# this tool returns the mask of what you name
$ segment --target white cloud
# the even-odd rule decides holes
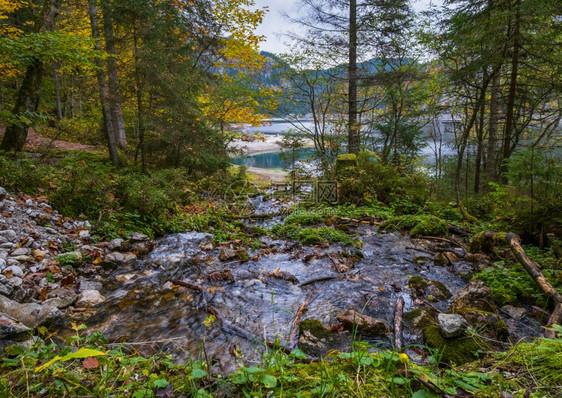
[[[283,37],[283,33],[293,30],[298,31],[299,27],[292,24],[287,18],[283,17],[282,13],[285,12],[290,15],[296,16],[298,12],[298,0],[256,0],[256,7],[261,8],[267,6],[269,10],[265,17],[263,22],[258,29],[257,33],[266,37],[266,41],[260,44],[260,48],[265,51],[276,53],[282,52],[286,50],[284,43],[288,41],[287,37]],[[413,0],[414,9],[419,12],[428,9],[430,3],[436,6],[440,6],[444,0]]]

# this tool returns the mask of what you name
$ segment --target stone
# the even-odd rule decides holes
[[[100,294],[98,290],[84,290],[80,295],[77,300],[76,305],[82,307],[92,307],[101,303],[105,301],[105,297]]]
[[[38,261],[42,261],[48,254],[47,252],[39,249],[33,249],[31,253],[34,258]]]
[[[34,262],[34,258],[32,256],[28,255],[23,255],[12,258],[19,263],[32,263]]]
[[[352,332],[356,326],[358,331],[376,335],[384,335],[389,329],[388,324],[383,320],[376,319],[366,315],[357,312],[353,310],[349,310],[344,313],[337,316],[337,320],[342,323],[344,329]]]
[[[5,259],[0,258],[0,271],[3,271],[5,267],[6,269],[7,264]]]
[[[228,248],[222,248],[219,255],[219,259],[222,261],[226,261],[232,259],[236,257],[236,251],[232,249]]]
[[[12,317],[4,313],[0,313],[0,340],[23,340],[27,339],[32,331],[31,329]]]
[[[133,262],[137,257],[135,254],[131,253],[126,253],[112,252],[114,253],[109,253],[105,258],[105,262],[113,264],[127,264]]]
[[[124,240],[119,238],[118,238],[111,240],[108,245],[108,250],[112,251],[116,251],[120,250],[123,244]]]
[[[21,277],[13,276],[13,277],[9,279],[9,284],[14,287],[18,287],[22,285],[23,284],[23,280]]]
[[[79,236],[81,239],[85,239],[90,238],[90,231],[88,230],[83,230],[79,232]]]
[[[440,328],[442,335],[446,338],[454,338],[462,335],[466,330],[469,326],[468,322],[460,315],[456,314],[445,314],[443,313],[438,315],[438,324]]]
[[[422,308],[416,308],[404,313],[403,316],[403,320],[404,324],[408,331],[413,334],[420,335],[424,328],[433,324],[434,322],[434,317],[429,310]]]
[[[4,231],[0,231],[0,236],[2,236],[8,240],[10,242],[15,242],[17,239],[17,235],[15,231],[11,230],[6,230]]]
[[[228,283],[234,283],[235,281],[233,274],[229,269],[219,271],[208,274],[205,278],[211,283],[213,284]]]
[[[201,250],[206,251],[211,251],[215,248],[214,247],[211,241],[207,243],[203,244],[200,246]]]
[[[418,296],[424,297],[431,301],[438,302],[452,297],[452,295],[448,288],[442,283],[434,279],[424,278],[420,276],[412,276],[408,282],[408,287]]]
[[[0,201],[3,201],[7,196],[8,195],[6,190],[4,188],[0,187]]]
[[[21,267],[14,265],[13,265],[4,269],[3,273],[9,277],[23,277],[24,272],[23,271]]]
[[[82,292],[88,290],[101,290],[103,287],[103,283],[95,280],[87,279],[80,277],[79,280],[80,287],[79,288],[80,292]]]
[[[138,242],[149,241],[150,239],[150,237],[146,235],[138,233],[132,233],[128,238],[128,240],[134,242]]]
[[[27,248],[19,248],[15,250],[11,253],[12,258],[13,257],[24,256],[27,256],[31,254],[31,250]]]
[[[52,303],[56,303],[57,307],[62,309],[66,308],[75,302],[78,296],[73,290],[61,287],[53,290],[48,293],[47,296],[48,299],[53,299]]]
[[[0,249],[7,250],[11,250],[17,246],[13,243],[7,242],[8,243],[4,243],[0,244]]]
[[[123,243],[122,248],[123,250],[135,253],[139,255],[145,255],[149,253],[153,250],[154,246],[153,242],[149,241],[128,241]]]
[[[520,319],[521,318],[525,315],[526,311],[524,308],[516,307],[510,305],[506,305],[500,308],[505,313],[512,318],[516,319]]]
[[[13,287],[10,286],[3,283],[0,283],[0,294],[4,295],[5,296],[9,296],[11,295],[13,291]]]
[[[124,258],[123,254],[122,254],[118,252],[112,252],[114,253],[110,253],[105,257],[105,261],[110,263],[119,264],[123,262]]]
[[[47,212],[40,212],[35,218],[35,220],[37,224],[42,226],[46,226],[52,223],[53,221],[53,215]]]
[[[57,302],[52,302],[53,299],[45,300],[42,304],[32,303],[19,303],[0,295],[0,311],[14,318],[30,328],[35,328],[50,323],[55,322],[62,319],[63,315],[60,310],[56,307]]]
[[[494,313],[497,313],[497,309],[494,302],[490,288],[482,281],[476,280],[467,285],[456,294],[452,299],[450,304],[449,311],[455,313],[459,313],[464,310],[476,310]]]

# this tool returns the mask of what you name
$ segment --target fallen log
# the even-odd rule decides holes
[[[403,347],[403,339],[402,332],[403,320],[404,298],[400,296],[397,301],[394,316],[394,343],[396,351],[401,351]]]
[[[304,303],[300,306],[295,316],[292,326],[291,332],[288,343],[288,348],[293,349],[296,345],[296,339],[299,328],[300,319],[306,310],[308,305],[312,299],[313,294],[309,294],[306,299]]]
[[[538,267],[526,254],[521,245],[519,236],[513,233],[507,233],[505,239],[515,257],[527,272],[534,280],[542,292],[554,302],[555,306],[554,310],[551,314],[546,327],[550,327],[556,324],[561,325],[562,323],[562,296],[546,279]],[[556,334],[553,330],[546,330],[545,337],[554,338]]]

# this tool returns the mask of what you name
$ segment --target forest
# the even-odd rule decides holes
[[[559,397],[562,385],[562,6],[558,0],[367,0],[294,0],[286,3],[253,0],[0,0],[0,397],[62,397]],[[262,51],[268,39],[259,29],[282,10],[284,23],[279,32],[284,44],[276,51]]]

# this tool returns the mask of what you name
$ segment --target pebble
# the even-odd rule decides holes
[[[6,230],[4,231],[0,231],[0,236],[2,236],[6,238],[9,242],[13,242],[17,240],[17,235],[15,231],[13,230]]]
[[[11,272],[12,277],[23,277],[24,272],[23,272],[22,268],[18,266],[13,265],[4,269],[4,273]]]
[[[7,195],[7,191],[4,188],[0,187],[0,201],[4,200],[5,199]]]
[[[0,259],[0,271],[3,271],[4,269],[7,265],[6,260],[1,258]]]
[[[82,306],[89,307],[94,306],[104,301],[105,301],[105,297],[104,297],[96,290],[84,290],[80,295],[76,303],[77,306]]]
[[[24,256],[27,256],[31,254],[31,250],[27,248],[20,248],[15,250],[11,253],[12,258],[13,257]]]

